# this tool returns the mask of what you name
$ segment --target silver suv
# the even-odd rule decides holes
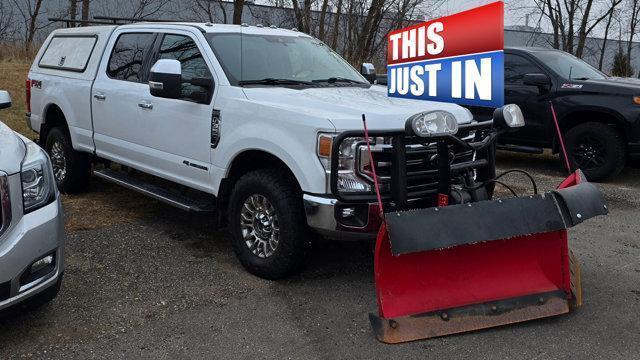
[[[65,239],[63,216],[59,194],[55,185],[51,163],[48,156],[38,145],[13,131],[0,121],[0,311],[28,299],[33,303],[41,303],[48,302],[56,296],[60,288],[64,266],[63,256]],[[0,91],[0,110],[12,106],[9,94],[5,91]]]

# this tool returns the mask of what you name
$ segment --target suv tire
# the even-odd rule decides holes
[[[234,251],[242,265],[251,273],[262,278],[273,280],[282,278],[300,271],[310,253],[312,242],[312,234],[307,225],[301,194],[294,180],[273,169],[263,169],[250,172],[242,176],[236,183],[230,196],[228,222]]]
[[[55,127],[48,132],[45,144],[45,149],[49,155],[54,169],[54,175],[58,189],[64,193],[78,193],[85,189],[89,184],[91,173],[91,165],[88,155],[74,150],[71,141],[70,136],[67,129],[63,127]]]
[[[569,160],[573,169],[581,168],[588,180],[593,181],[599,181],[616,176],[621,172],[626,164],[626,148],[624,139],[620,132],[611,126],[606,124],[594,122],[588,122],[576,126],[570,129],[566,134],[566,144]]]

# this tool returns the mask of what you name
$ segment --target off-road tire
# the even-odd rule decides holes
[[[77,193],[83,191],[89,185],[91,174],[91,165],[88,154],[73,150],[71,139],[67,129],[64,127],[55,127],[48,132],[45,144],[45,149],[54,163],[55,161],[52,151],[54,144],[59,143],[63,152],[66,170],[66,174],[61,180],[56,177],[56,184],[59,190],[64,193]]]
[[[303,267],[310,253],[313,235],[308,227],[302,201],[302,195],[294,180],[275,169],[262,169],[250,172],[242,176],[236,183],[230,195],[228,217],[228,225],[234,250],[241,264],[251,273],[261,278],[273,280],[282,278],[299,272]],[[275,210],[279,225],[279,238],[277,246],[272,255],[262,258],[252,252],[243,237],[240,223],[241,219],[241,211],[245,203],[252,195],[259,195],[265,197]]]
[[[588,180],[593,181],[601,181],[616,176],[624,169],[627,160],[625,140],[620,132],[610,125],[594,122],[588,122],[576,126],[570,129],[566,134],[565,138],[568,158],[573,169],[581,168]],[[596,143],[595,149],[597,156],[603,158],[600,166],[588,167],[580,166],[577,154],[585,151],[580,149],[592,142]]]

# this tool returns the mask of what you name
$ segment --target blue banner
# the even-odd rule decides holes
[[[491,107],[499,107],[504,105],[504,55],[502,50],[491,52],[412,62],[388,65],[387,70],[387,82],[388,96],[436,101],[451,102],[463,105]]]

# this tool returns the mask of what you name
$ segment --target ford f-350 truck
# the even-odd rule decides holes
[[[363,130],[363,113],[370,130],[379,135],[371,139],[383,197],[399,184],[391,184],[389,173],[396,167],[389,155],[394,141],[383,133],[403,131],[408,120],[422,124],[420,129],[426,133],[461,129],[455,136],[459,146],[452,146],[448,156],[454,183],[464,182],[469,190],[474,182],[495,177],[493,146],[484,146],[482,152],[464,142],[482,141],[487,123],[475,130],[472,114],[459,105],[387,97],[386,88],[373,85],[366,79],[376,72],[366,63],[360,73],[322,42],[298,31],[271,27],[189,23],[147,23],[114,26],[95,26],[56,30],[46,39],[31,68],[26,83],[29,127],[39,134],[39,140],[50,156],[58,189],[69,194],[85,190],[92,174],[189,211],[214,211],[217,221],[229,228],[235,253],[249,272],[265,278],[279,278],[299,270],[310,252],[314,234],[340,239],[374,238],[380,224],[379,212],[371,196],[374,192],[371,164],[362,137],[340,138],[339,149],[331,148],[338,133]],[[438,156],[434,145],[426,141],[406,146],[406,177],[402,185],[407,191],[407,202],[432,201],[438,190]],[[489,182],[482,197],[477,186],[470,192],[461,188],[452,193],[452,202],[465,202],[490,197],[493,183]],[[360,203],[338,201],[337,192],[363,197]]]

